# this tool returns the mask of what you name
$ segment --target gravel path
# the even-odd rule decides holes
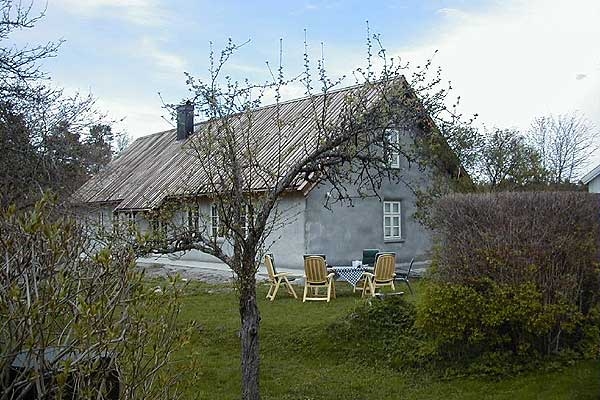
[[[145,270],[146,276],[151,277],[165,277],[180,274],[182,278],[213,284],[231,283],[234,279],[234,273],[229,270],[208,269],[193,267],[186,267],[167,264],[150,264],[138,263],[138,267]],[[261,274],[257,274],[257,281],[263,281],[267,278]]]

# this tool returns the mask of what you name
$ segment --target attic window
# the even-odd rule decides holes
[[[389,168],[397,169],[400,168],[400,155],[399,151],[400,141],[400,136],[398,131],[394,130],[391,130],[386,133],[387,138],[386,149],[388,164]]]

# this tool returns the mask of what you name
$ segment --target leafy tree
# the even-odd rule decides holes
[[[495,129],[491,134],[487,136],[479,154],[478,169],[478,177],[491,191],[513,189],[544,181],[544,173],[539,155],[535,149],[527,143],[526,139],[517,130],[505,129]]]

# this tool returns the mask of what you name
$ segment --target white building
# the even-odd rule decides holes
[[[600,193],[600,165],[598,165],[581,179],[581,182],[587,186],[590,193]]]

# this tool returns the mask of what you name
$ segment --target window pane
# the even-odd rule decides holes
[[[399,237],[400,235],[399,227],[394,227],[393,230],[393,236],[395,237]]]
[[[384,226],[388,227],[391,226],[391,217],[385,217],[384,220]]]
[[[399,203],[395,202],[397,203],[393,203],[393,208],[392,206],[393,213],[398,213],[399,211]]]
[[[385,213],[389,213],[390,211],[390,204],[389,202],[385,202],[384,205],[384,211]]]
[[[386,237],[390,237],[391,235],[391,228],[389,227],[385,227],[384,232],[384,236]]]
[[[397,227],[401,226],[400,225],[400,221],[399,217],[393,217],[392,224],[392,226]]]

